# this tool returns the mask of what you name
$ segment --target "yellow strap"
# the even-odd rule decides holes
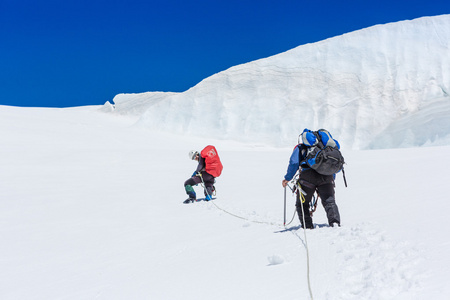
[[[305,203],[306,200],[304,195],[302,191],[301,185],[300,185],[299,181],[297,181],[298,189],[299,194],[300,192],[301,198],[302,203]]]

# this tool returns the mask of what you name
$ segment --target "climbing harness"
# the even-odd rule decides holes
[[[320,196],[319,195],[316,191],[313,195],[311,200],[309,204],[309,213],[312,218],[314,212],[316,211],[317,207],[318,200]],[[291,188],[288,183],[288,185],[287,185],[291,190],[294,195],[296,191],[301,191],[301,199],[303,204],[305,202],[304,191],[300,188],[302,187],[299,188],[300,185],[299,180],[297,175],[291,182],[293,182],[295,187]],[[297,184],[294,183],[296,182],[298,182],[298,186]]]

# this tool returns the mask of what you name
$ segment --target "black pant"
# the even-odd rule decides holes
[[[340,216],[338,208],[335,201],[334,179],[332,175],[322,175],[311,169],[301,171],[299,181],[301,188],[304,192],[304,197],[303,210],[305,213],[305,224],[303,224],[303,219],[301,195],[299,191],[297,193],[297,199],[296,206],[300,221],[303,227],[309,228],[313,228],[313,223],[312,218],[309,212],[310,203],[315,192],[317,191],[321,200],[323,206],[326,212],[329,225],[331,226],[335,223],[340,224]]]
[[[202,178],[201,178],[198,176],[194,176],[185,181],[184,185],[185,187],[186,193],[192,198],[196,198],[196,194],[192,187],[198,185],[196,184],[202,183],[202,179],[203,178],[204,183],[206,191],[204,191],[206,197],[207,193],[212,196],[213,190],[213,186],[215,182],[215,177],[205,171],[201,171]]]

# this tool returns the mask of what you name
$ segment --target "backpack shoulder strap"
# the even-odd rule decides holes
[[[299,166],[304,162],[305,162],[307,158],[306,157],[306,151],[307,153],[308,146],[305,145],[301,143],[302,144],[298,144],[299,154]],[[303,160],[302,158],[303,156]]]
[[[320,149],[323,149],[324,148],[324,144],[322,140],[321,136],[318,131],[314,131],[313,133],[316,137],[318,142],[317,145]]]

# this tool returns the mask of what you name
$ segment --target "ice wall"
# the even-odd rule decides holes
[[[439,144],[450,144],[450,14],[374,26],[311,44],[306,44],[277,55],[233,67],[209,77],[183,93],[163,93],[121,94],[114,97],[115,107],[114,113],[141,115],[139,124],[155,130],[284,146],[293,145],[302,129],[306,127],[311,129],[328,128],[343,146],[355,149],[405,147]]]

